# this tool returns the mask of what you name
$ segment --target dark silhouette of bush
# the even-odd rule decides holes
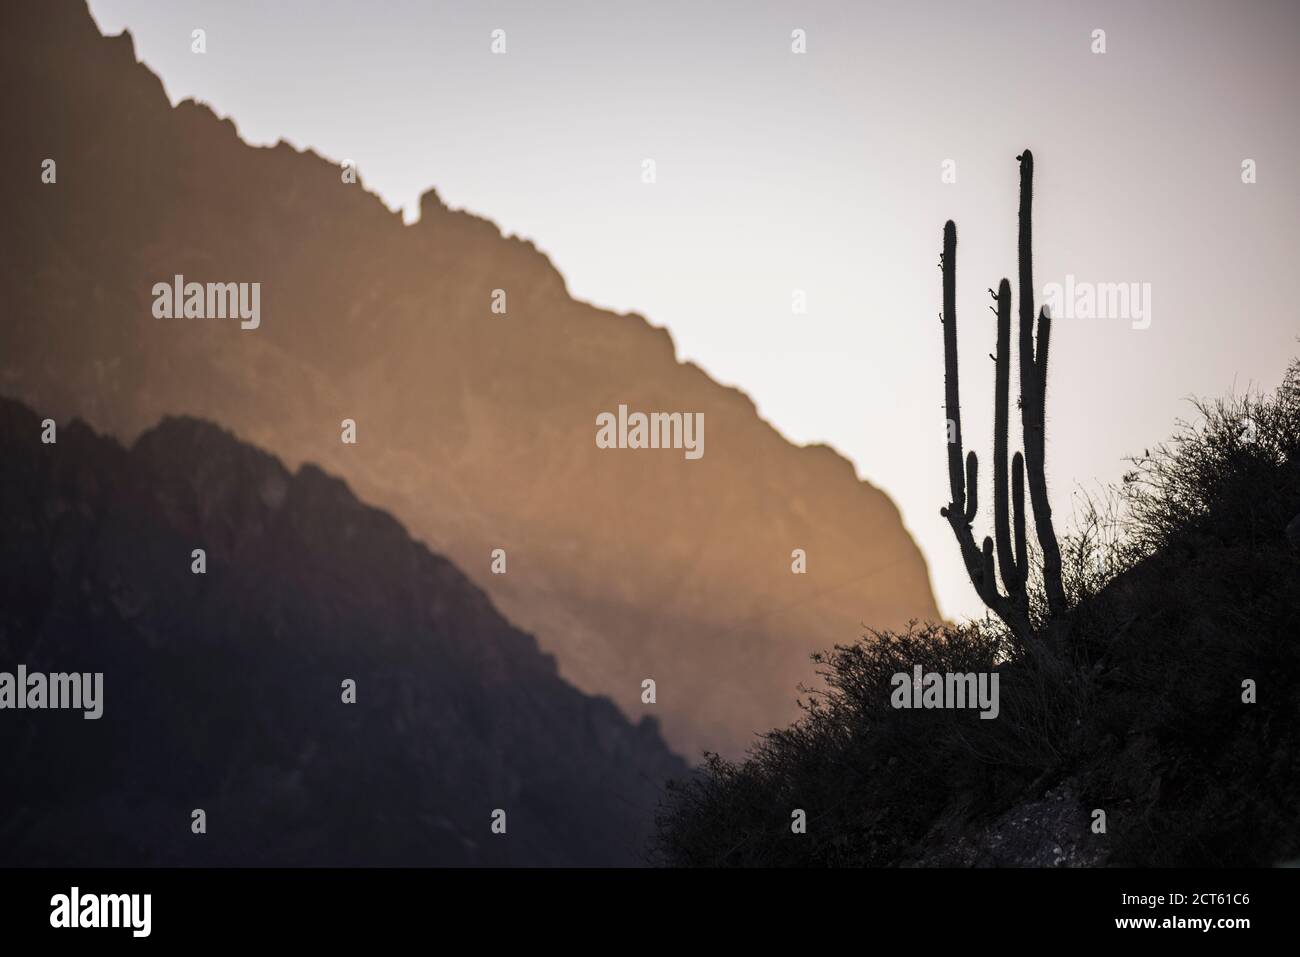
[[[712,754],[693,778],[672,783],[660,811],[654,855],[659,862],[677,865],[890,865],[904,860],[945,809],[952,793],[962,793],[974,808],[992,809],[1009,801],[1058,763],[1082,703],[1067,671],[1042,669],[1038,660],[1007,661],[1015,648],[1005,627],[974,623],[964,627],[915,626],[903,634],[873,633],[865,640],[816,656],[827,688],[808,694],[801,722],[765,735],[744,762],[729,762]],[[1000,663],[1002,673],[1019,668],[1025,680],[1002,685],[999,720],[982,721],[974,711],[892,709],[890,677],[921,663],[927,671],[988,672]],[[790,815],[796,808],[807,811],[808,833],[793,834]]]
[[[1089,504],[1076,532],[1062,539],[1062,589],[1066,601],[1057,648],[1021,640],[997,618],[960,626],[915,625],[904,634],[874,633],[816,658],[826,686],[808,694],[799,723],[764,735],[742,763],[711,757],[692,777],[673,783],[660,807],[652,856],[659,863],[682,866],[882,866],[933,863],[946,845],[964,842],[975,848],[967,862],[1017,865],[1042,859],[989,846],[997,825],[1054,792],[1070,794],[1064,805],[1085,853],[1076,862],[1136,866],[1267,866],[1300,857],[1300,555],[1287,534],[1300,509],[1300,367],[1297,362],[1275,394],[1197,403],[1198,420],[1179,424],[1172,440],[1136,458],[1122,485]],[[977,671],[995,667],[1000,677],[1001,711],[997,720],[981,721],[975,711],[892,709],[889,676],[917,665],[928,671]],[[1032,618],[1051,613],[1051,600],[1041,583],[1026,589]],[[1089,826],[1093,808],[1106,811],[1107,833],[1095,835]],[[792,833],[791,813],[806,812],[807,833]],[[1243,702],[1243,681],[1257,685],[1256,703]],[[1028,834],[1050,848],[1055,836]]]

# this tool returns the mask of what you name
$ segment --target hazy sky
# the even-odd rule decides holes
[[[160,75],[173,102],[193,96],[233,120],[246,141],[310,147],[332,160],[354,159],[364,183],[411,218],[425,188],[536,243],[563,273],[574,296],[668,326],[683,358],[751,395],[763,416],[795,442],[829,442],[893,497],[927,557],[941,607],[949,616],[982,613],[939,507],[947,501],[938,253],[945,218],[957,221],[965,439],[982,456],[981,502],[990,503],[993,321],[986,289],[1015,274],[1017,152],[1029,145],[1036,155],[1035,282],[1150,283],[1150,327],[1124,319],[1060,319],[1054,328],[1048,406],[1048,470],[1059,532],[1069,527],[1073,493],[1119,479],[1127,456],[1166,438],[1190,395],[1274,387],[1299,347],[1294,255],[1300,246],[1300,2],[937,2],[458,2],[90,0],[102,31],[132,30],[139,57]],[[207,54],[191,53],[191,30],[206,30]],[[1242,184],[1242,160],[1256,160],[1258,182]],[[806,31],[807,53],[791,53],[793,29]],[[657,183],[641,183],[642,160],[655,160]],[[506,54],[489,50],[494,29],[505,30]],[[1106,53],[1091,53],[1093,30],[1105,30]],[[792,313],[793,290],[806,292],[807,313]],[[956,183],[941,182],[942,163],[955,160]]]

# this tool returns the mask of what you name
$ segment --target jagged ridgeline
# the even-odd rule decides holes
[[[662,781],[686,768],[668,749],[651,717],[632,725],[608,699],[583,694],[557,675],[554,660],[500,616],[486,596],[450,563],[413,540],[391,516],[358,502],[343,482],[310,465],[291,473],[278,460],[204,421],[171,417],[126,449],[80,423],[47,423],[20,403],[0,403],[0,673],[103,675],[91,721],[78,710],[0,710],[4,786],[0,791],[0,865],[626,865],[639,863]],[[204,833],[194,833],[195,811],[203,811]],[[492,830],[497,810],[506,834]]]
[[[189,100],[172,107],[158,78],[137,60],[130,36],[102,37],[81,0],[0,3],[3,86],[5,148],[0,151],[0,293],[0,391],[61,422],[76,416],[127,444],[166,415],[187,414],[213,421],[296,467],[317,462],[464,570],[514,623],[534,634],[565,677],[586,692],[609,695],[632,719],[653,714],[678,752],[695,759],[704,748],[740,754],[757,732],[792,721],[809,656],[834,636],[939,617],[924,560],[888,496],[857,477],[853,465],[826,446],[795,447],[761,419],[749,398],[677,359],[671,337],[639,316],[608,313],[571,298],[559,271],[531,244],[425,193],[418,223],[409,226],[365,187],[365,173],[284,144],[256,149],[241,140],[234,123]],[[597,417],[622,408],[682,414],[671,448],[609,446]],[[57,182],[41,181],[46,158],[57,161]],[[791,574],[794,550],[807,556],[806,574]],[[658,684],[655,704],[641,700],[647,678]],[[492,573],[497,549],[507,556],[504,575]],[[345,419],[354,443],[339,441]]]

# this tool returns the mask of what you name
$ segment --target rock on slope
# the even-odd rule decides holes
[[[558,659],[562,673],[584,690],[608,694],[631,716],[642,715],[642,679],[657,680],[659,715],[671,744],[688,754],[706,747],[736,754],[757,732],[789,722],[811,652],[875,628],[938,617],[924,561],[892,502],[828,447],[794,447],[760,419],[748,398],[676,359],[669,334],[638,317],[610,314],[569,298],[561,274],[531,245],[426,193],[418,225],[407,226],[361,185],[344,185],[338,166],[287,145],[255,149],[240,141],[233,123],[188,100],[172,108],[157,77],[136,61],[130,36],[102,37],[79,0],[3,4],[0,29],[5,147],[0,153],[1,237],[0,390],[58,418],[76,415],[126,442],[166,414],[190,414],[218,422],[295,465],[318,461],[461,567]],[[595,417],[621,404],[633,410],[704,412],[707,451],[695,462],[676,451],[598,450]],[[153,318],[151,288],[179,274],[198,282],[261,282],[261,327],[247,332],[231,321]],[[489,312],[493,288],[508,292],[508,316]],[[508,574],[490,575],[491,550],[507,551]],[[339,442],[343,418],[358,422],[358,444]],[[794,548],[807,550],[808,574],[790,574]],[[57,159],[57,184],[40,182],[44,158]]]
[[[201,420],[169,418],[127,450],[76,422],[59,429],[57,444],[42,445],[40,418],[16,402],[0,401],[0,672],[103,672],[103,717],[93,721],[71,711],[0,711],[6,786],[0,790],[0,865],[316,865],[637,864],[662,781],[686,768],[663,744],[652,718],[631,726],[608,699],[586,696],[557,677],[554,661],[498,614],[488,599],[451,564],[412,540],[389,515],[359,503],[341,481],[308,464],[292,474],[275,459]],[[207,835],[191,835],[191,811],[207,812]],[[193,548],[206,549],[206,575],[191,572]],[[492,835],[491,815],[506,809],[507,834]],[[356,704],[341,701],[346,678],[357,682]]]

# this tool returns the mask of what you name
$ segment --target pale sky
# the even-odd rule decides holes
[[[90,0],[102,31],[132,30],[138,56],[160,75],[172,102],[195,97],[231,119],[250,144],[286,141],[334,160],[353,159],[366,186],[412,218],[424,189],[535,242],[553,260],[575,297],[618,311],[634,311],[671,330],[679,355],[751,395],[763,416],[794,442],[828,442],[894,499],[927,558],[940,607],[949,617],[982,614],[939,506],[947,502],[938,254],[944,220],[956,219],[965,442],[981,454],[981,502],[990,503],[993,322],[986,289],[1016,275],[1017,152],[1029,145],[1036,157],[1035,285],[1066,281],[1150,283],[1150,328],[1121,319],[1059,319],[1054,328],[1048,406],[1048,471],[1059,533],[1069,529],[1073,493],[1119,479],[1125,458],[1166,438],[1190,395],[1273,388],[1300,347],[1293,260],[1300,243],[1300,4],[1293,2],[786,2],[346,2],[342,0]],[[206,30],[207,54],[190,52],[193,29]],[[506,54],[490,52],[492,30],[505,30]],[[791,53],[793,29],[806,31],[807,53]],[[657,183],[641,183],[642,160],[655,160]],[[1242,184],[1244,159],[1256,161],[1257,183]],[[807,313],[791,312],[793,290],[806,292]],[[1106,53],[1091,53],[1093,30],[1105,30]],[[940,181],[946,159],[955,161],[956,183]],[[992,528],[984,505],[976,534]]]

